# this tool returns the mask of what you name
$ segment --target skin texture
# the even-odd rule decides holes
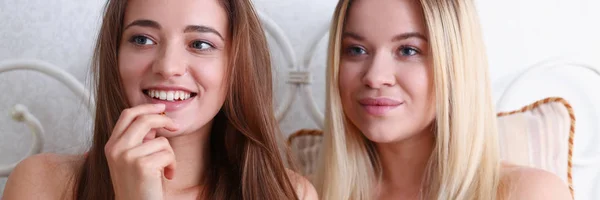
[[[228,19],[224,9],[217,0],[190,0],[174,2],[153,0],[149,1],[134,0],[129,2],[125,14],[123,31],[119,54],[119,69],[127,99],[132,107],[152,102],[150,97],[143,92],[144,90],[176,87],[198,94],[184,109],[167,110],[167,116],[180,125],[181,130],[174,133],[158,130],[158,135],[168,137],[181,134],[194,133],[210,124],[213,118],[222,106],[225,99],[226,89],[225,75],[227,71],[227,39],[229,39]],[[157,23],[158,27],[147,23],[135,23],[143,20],[150,20]],[[216,32],[202,30],[194,29],[194,25],[212,29]]]
[[[432,85],[433,74],[426,29],[419,5],[409,1],[389,1],[377,2],[355,1],[350,8],[343,34],[339,85],[344,111],[348,117],[365,135],[369,140],[380,143],[387,143],[399,141],[411,137],[420,132],[434,120],[435,110],[433,103],[434,95]],[[401,104],[395,107],[373,106],[366,105],[361,100],[373,99],[384,98],[393,100]],[[379,109],[388,111],[381,113],[369,113],[369,107],[375,110]]]

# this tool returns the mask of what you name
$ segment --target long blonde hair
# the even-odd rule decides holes
[[[472,0],[420,0],[428,30],[433,62],[436,113],[435,128],[435,144],[422,182],[427,184],[420,196],[425,199],[497,199],[499,183],[499,159],[496,120],[491,95],[486,54],[475,6]],[[323,149],[320,168],[318,172],[316,186],[320,196],[323,200],[352,199],[372,199],[374,185],[379,179],[381,168],[373,144],[362,135],[346,118],[342,109],[338,81],[341,46],[341,38],[348,9],[352,0],[340,0],[334,14],[331,27],[328,53],[326,115]]]

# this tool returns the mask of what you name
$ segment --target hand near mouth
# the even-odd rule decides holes
[[[170,180],[174,177],[175,163],[175,156],[173,150],[168,141],[165,137],[156,137],[156,129],[165,129],[169,131],[178,131],[178,126],[164,113],[165,105],[159,104],[146,104],[127,109],[122,112],[105,147],[105,152],[114,189],[117,199],[145,199],[162,198],[162,185],[163,177]]]
[[[159,128],[157,129],[153,129],[149,132],[147,133],[142,142],[143,143],[150,141],[156,138],[157,132],[158,129],[161,129]],[[165,116],[166,116],[166,112],[163,112],[158,115]]]

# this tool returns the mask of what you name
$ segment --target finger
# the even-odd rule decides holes
[[[173,152],[173,150],[168,140],[164,137],[159,137],[154,139],[153,139],[146,142],[142,144],[127,151],[126,156],[128,158],[133,159],[150,155],[157,152],[164,151]]]
[[[134,107],[123,110],[112,132],[111,139],[116,139],[120,138],[130,124],[139,116],[149,114],[155,114],[163,112],[165,109],[165,104],[145,104],[138,106]]]
[[[140,163],[141,163],[147,166],[141,166],[144,167],[148,167],[155,170],[159,170],[163,172],[163,174],[166,178],[170,180],[174,177],[176,165],[176,162],[174,153],[164,150],[162,151],[156,152],[145,157],[143,157]]]
[[[175,174],[175,164],[171,164],[173,165],[167,165],[169,166],[165,167],[163,173],[166,179],[171,180],[174,178]]]
[[[144,115],[137,118],[125,131],[120,138],[118,143],[124,144],[128,147],[132,147],[141,144],[143,140],[150,131],[154,129],[160,128],[164,128],[171,131],[175,131],[178,130],[178,126],[174,122],[173,120],[165,116],[155,114],[153,115]]]
[[[148,133],[147,133],[143,139],[142,143],[145,143],[152,140],[156,138],[157,131],[155,130],[157,129],[153,129]]]

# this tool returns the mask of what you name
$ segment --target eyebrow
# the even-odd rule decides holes
[[[405,40],[411,38],[417,38],[421,39],[425,41],[428,41],[427,37],[426,37],[422,34],[418,32],[407,32],[409,33],[404,33],[393,37],[392,41],[398,41]]]
[[[406,33],[400,34],[393,37],[392,40],[393,41],[398,41],[405,40],[411,38],[418,38],[428,42],[427,37],[426,38],[423,34],[416,32],[408,32]],[[344,32],[342,35],[343,39],[345,37],[349,37],[360,41],[364,41],[365,39],[364,37],[360,35],[353,32]]]
[[[351,32],[343,32],[342,37],[343,38],[348,37],[361,41],[365,40],[363,39],[365,38],[355,33]]]
[[[225,40],[223,36],[218,31],[213,28],[207,26],[201,25],[189,25],[184,29],[184,33],[193,32],[208,33],[212,33],[220,37],[223,41]],[[126,26],[124,30],[125,30],[133,26],[137,26],[146,27],[157,29],[161,29],[161,28],[160,24],[155,21],[146,19],[139,19],[141,20],[136,20]]]
[[[161,26],[155,21],[144,19],[140,19],[142,20],[136,20],[131,23],[130,24],[126,26],[124,30],[128,29],[130,27],[135,26],[139,26],[152,28],[157,29],[161,29]]]
[[[189,25],[184,29],[184,33],[191,32],[209,33],[212,33],[220,37],[223,41],[225,40],[223,36],[216,30],[213,28],[207,26],[199,25]]]

